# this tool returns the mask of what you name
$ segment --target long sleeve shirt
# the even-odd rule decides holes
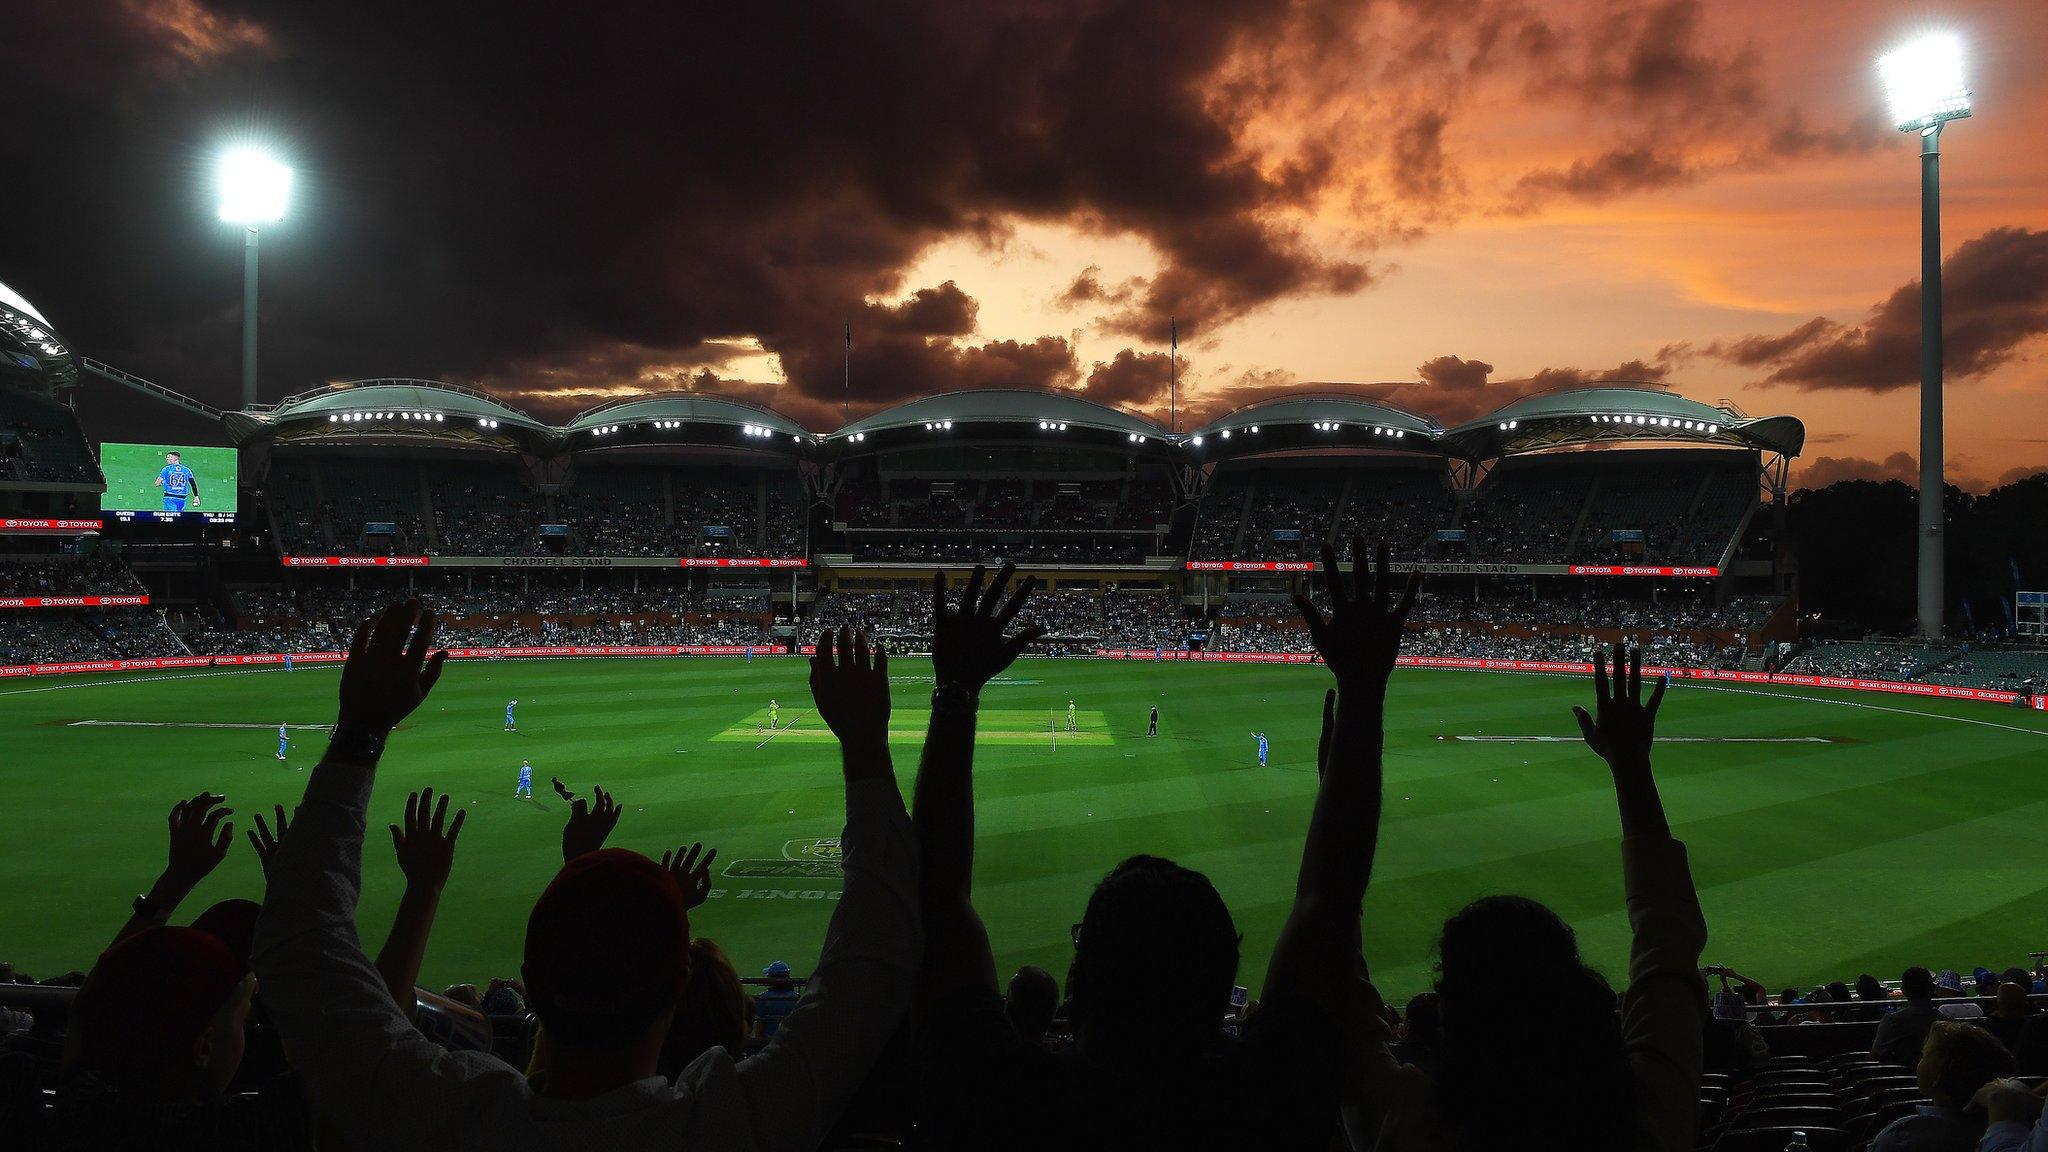
[[[591,1149],[727,1149],[768,1152],[814,1148],[827,1133],[908,1011],[922,950],[915,843],[900,795],[892,781],[850,782],[843,845],[844,891],[803,999],[765,1051],[740,1062],[716,1047],[693,1062],[673,1084],[652,1076],[585,1100],[543,1097],[519,1071],[484,1053],[444,1051],[421,1036],[394,1002],[358,938],[355,926],[366,809],[375,772],[359,766],[323,763],[312,775],[303,801],[273,863],[252,957],[267,1004],[318,1115],[337,1125],[353,1152],[390,1148]]]
[[[1637,1126],[1645,1152],[1690,1152],[1694,1143],[1703,1055],[1702,1027],[1707,1011],[1706,987],[1697,966],[1708,937],[1682,843],[1674,839],[1645,837],[1625,840],[1622,846],[1627,909],[1632,930],[1629,984],[1621,1000],[1622,1043],[1634,1085]],[[1350,1068],[1345,1107],[1346,1126],[1356,1147],[1365,1145],[1376,1132],[1379,1152],[1450,1147],[1449,1135],[1440,1128],[1428,1077],[1394,1060],[1378,992],[1362,980],[1345,1028]]]
[[[2048,1152],[2048,1111],[2044,1111],[2040,1120],[2031,1126],[2017,1121],[2003,1121],[1989,1125],[1977,1147],[1979,1152]]]

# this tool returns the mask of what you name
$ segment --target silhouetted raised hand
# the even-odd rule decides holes
[[[1007,587],[1015,572],[1014,564],[1005,563],[984,590],[986,566],[977,565],[962,591],[957,610],[947,607],[943,573],[933,574],[933,660],[935,680],[941,686],[957,686],[977,693],[988,681],[1008,667],[1025,648],[1046,633],[1038,624],[1028,624],[1010,637],[1004,635],[1038,583],[1036,576],[1028,577],[1004,598]]]
[[[686,907],[693,910],[708,899],[712,885],[711,866],[717,855],[715,848],[704,853],[702,843],[690,844],[687,850],[680,848],[662,853],[661,865],[675,880],[684,895]]]
[[[222,807],[225,795],[203,792],[189,799],[175,803],[168,817],[169,843],[167,863],[159,882],[174,902],[190,892],[222,862],[232,843],[232,808]]]
[[[868,750],[886,746],[891,705],[886,652],[878,646],[870,649],[868,634],[841,627],[836,637],[829,631],[820,634],[811,663],[809,686],[820,715],[844,747]]]
[[[1654,738],[1655,718],[1668,684],[1668,676],[1659,679],[1646,705],[1641,698],[1641,651],[1625,653],[1616,645],[1614,652],[1614,681],[1610,692],[1607,658],[1596,649],[1594,656],[1594,677],[1596,693],[1596,712],[1590,716],[1583,707],[1574,706],[1573,711],[1587,745],[1616,769],[1647,765]]]
[[[562,835],[563,856],[565,863],[602,848],[619,821],[622,810],[611,795],[599,785],[592,788],[595,804],[580,798],[574,801]]]
[[[1411,572],[1406,578],[1399,603],[1389,604],[1394,584],[1388,547],[1383,540],[1376,548],[1374,570],[1368,573],[1363,561],[1367,549],[1362,537],[1354,537],[1352,588],[1347,590],[1338,569],[1334,550],[1326,544],[1321,551],[1330,603],[1327,619],[1306,595],[1296,593],[1293,599],[1318,653],[1343,685],[1383,687],[1393,669],[1406,620],[1419,586],[1419,574]]]
[[[287,829],[287,817],[283,805],[274,805],[275,832],[265,824],[263,815],[259,813],[254,817],[256,827],[246,833],[267,878],[271,862]]]
[[[380,737],[394,728],[418,707],[438,680],[447,654],[445,650],[430,654],[435,630],[435,616],[415,599],[391,605],[361,623],[354,635],[342,674],[339,693],[340,707],[337,728],[367,732]]]
[[[458,809],[452,821],[448,819],[449,796],[443,794],[436,805],[434,789],[429,788],[408,795],[403,824],[389,825],[399,866],[410,886],[430,886],[437,890],[444,886],[451,870],[457,837],[466,818],[466,810]]]

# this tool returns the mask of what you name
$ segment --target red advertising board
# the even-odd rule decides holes
[[[1644,672],[1653,676],[1669,672],[1675,679],[1851,690],[2011,704],[2018,694],[2006,691],[1867,679],[1706,669],[1645,667]],[[191,656],[0,666],[0,678],[78,673],[282,665],[284,654]],[[449,649],[451,659],[702,656],[738,656],[751,651],[745,645],[659,645],[655,646],[553,646]],[[1096,658],[1285,664],[1314,663],[1312,654],[1103,648],[1093,651]],[[1463,670],[1584,675],[1591,672],[1591,664],[1575,662],[1501,660],[1454,657],[1402,656],[1396,660],[1401,666]],[[291,654],[295,663],[318,664],[342,661],[344,652],[311,652]],[[754,655],[781,655],[790,651],[785,645],[752,646]],[[2030,706],[2048,712],[2048,695],[2036,695]],[[808,644],[796,649],[807,656],[815,650]]]
[[[431,558],[424,556],[304,556],[286,555],[281,558],[284,566],[291,567],[423,567],[431,565]]]
[[[102,520],[96,519],[4,518],[0,518],[0,533],[74,533],[97,532],[102,528]]]
[[[44,596],[18,597],[0,597],[0,609],[104,607],[121,607],[144,606],[150,602],[147,595],[130,595]]]

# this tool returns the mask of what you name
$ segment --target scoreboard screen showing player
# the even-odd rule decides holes
[[[108,486],[101,505],[106,518],[127,522],[157,522],[170,523],[190,521],[232,522],[236,517],[238,492],[238,455],[235,449],[185,444],[151,444],[102,443],[99,461]]]

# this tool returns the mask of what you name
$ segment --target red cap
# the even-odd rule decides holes
[[[577,1044],[575,1021],[590,1025],[591,1035],[580,1038],[600,1047],[626,1039],[685,984],[688,977],[690,929],[684,894],[666,869],[643,855],[622,849],[607,849],[583,855],[565,865],[539,898],[530,916],[525,946],[524,976],[533,1005],[554,1036]]]
[[[212,934],[224,944],[244,970],[248,970],[257,921],[262,907],[256,902],[244,899],[230,899],[218,902],[201,913],[190,926]]]
[[[70,1015],[81,1068],[99,1072],[118,1083],[131,1075],[182,1059],[244,979],[247,968],[215,934],[198,928],[157,926],[135,934],[104,953],[87,978]]]

